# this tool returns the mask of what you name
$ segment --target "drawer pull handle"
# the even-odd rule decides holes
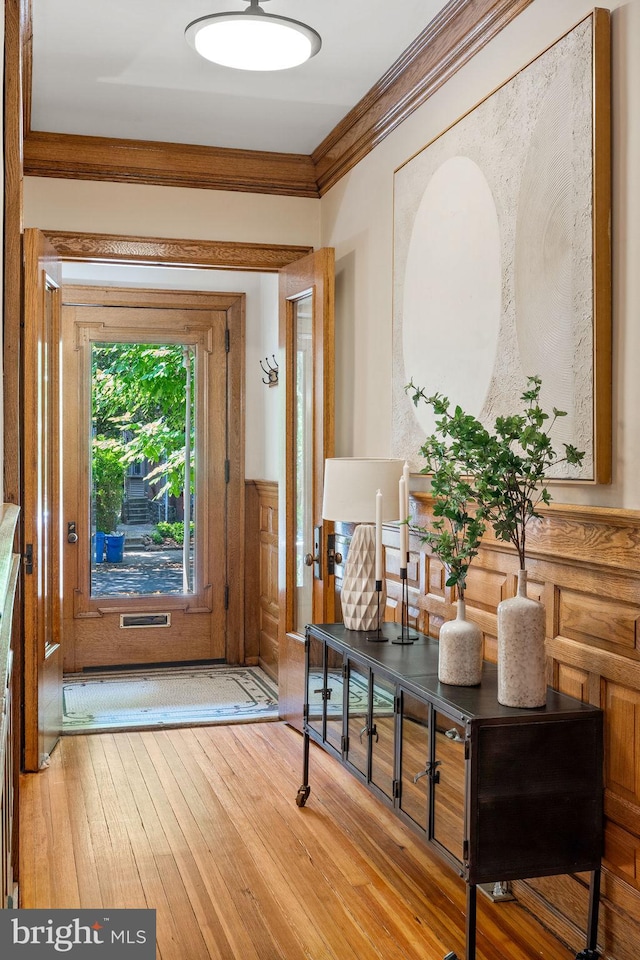
[[[441,761],[429,761],[426,765],[425,769],[414,776],[413,781],[416,784],[421,777],[427,776],[431,779],[433,783],[438,783],[440,779],[440,775],[436,768],[441,764]]]

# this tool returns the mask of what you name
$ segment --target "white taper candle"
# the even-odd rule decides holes
[[[399,496],[400,526],[400,567],[406,569],[408,548],[408,525],[404,522],[407,518],[406,505],[407,507],[406,484],[404,476],[399,479]]]
[[[403,468],[403,478],[405,481],[405,505],[404,510],[401,516],[403,519],[409,516],[409,500],[410,478],[410,470],[408,462],[405,460]]]
[[[383,503],[383,496],[381,490],[378,488],[376,496],[375,529],[375,578],[379,583],[383,578],[382,551],[382,525]]]

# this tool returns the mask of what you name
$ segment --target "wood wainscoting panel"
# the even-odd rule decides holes
[[[279,653],[278,648],[279,613],[278,568],[278,483],[269,481],[256,481],[259,503],[259,566],[260,570],[258,616],[259,642],[259,661],[262,668],[274,679],[278,678]]]
[[[245,553],[244,576],[244,648],[246,665],[257,665],[259,652],[259,606],[257,600],[260,594],[259,518],[259,494],[254,480],[245,480]]]
[[[640,618],[640,604],[635,605],[597,595],[590,596],[581,592],[564,589],[560,591],[558,633],[569,638],[588,642],[601,641],[630,649],[637,649],[638,625]]]
[[[542,518],[532,521],[528,529],[528,595],[545,603],[549,682],[558,690],[601,707],[605,715],[605,837],[599,942],[603,959],[636,960],[640,955],[640,651],[636,642],[640,615],[640,511],[553,504],[541,509]],[[485,659],[497,660],[497,606],[502,598],[515,594],[518,560],[512,548],[487,532],[470,570],[466,593],[467,614],[483,631]],[[572,948],[582,949],[587,911],[586,878],[569,876],[514,883],[516,897]],[[441,567],[430,555],[429,547],[412,539],[414,566],[421,571],[419,593],[411,583],[410,604],[419,610],[418,627],[437,638],[440,623],[455,616],[455,593],[443,584]],[[397,596],[397,531],[386,527],[388,588],[392,599]],[[417,527],[428,527],[434,512],[430,495],[417,493],[412,496],[412,518]]]
[[[514,595],[514,590],[507,592],[509,584],[507,574],[503,571],[490,570],[472,566],[469,571],[465,593],[465,601],[469,606],[483,610],[494,612],[501,600]]]
[[[621,684],[604,680],[603,706],[606,710],[608,722],[605,731],[605,780],[607,789],[619,797],[637,805],[640,812],[640,691],[632,689]],[[640,821],[637,829],[640,834]]]
[[[580,700],[584,702],[589,702],[589,675],[587,671],[573,667],[563,663],[556,661],[557,667],[553,680],[553,686],[561,692]]]
[[[620,878],[633,885],[636,889],[640,889],[640,839],[617,825],[608,822],[605,834],[605,846],[604,857],[605,861],[612,871],[616,873]]]

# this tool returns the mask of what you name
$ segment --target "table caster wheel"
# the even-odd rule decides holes
[[[310,788],[307,784],[307,786],[301,786],[298,791],[296,797],[296,804],[300,807],[304,807],[307,799],[310,793]]]
[[[599,960],[600,954],[595,950],[588,948],[576,954],[576,960]]]

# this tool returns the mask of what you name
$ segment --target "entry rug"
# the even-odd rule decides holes
[[[278,686],[258,667],[195,666],[182,668],[155,668],[65,675],[63,679],[63,734],[80,734],[120,730],[131,730],[271,720],[278,720]]]

